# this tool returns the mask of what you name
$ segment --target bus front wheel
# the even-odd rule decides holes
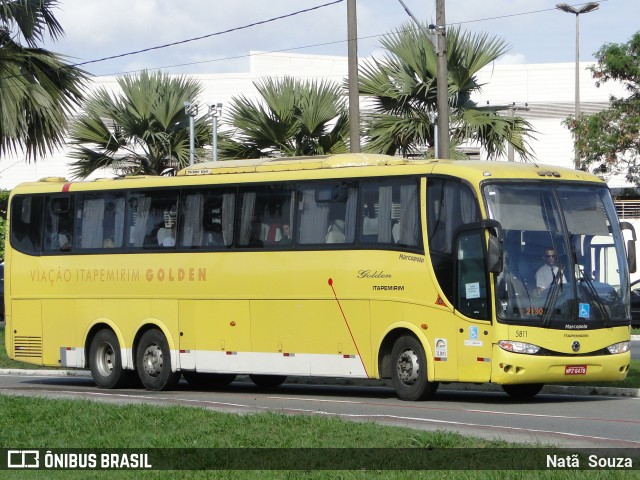
[[[89,349],[90,367],[91,373],[95,383],[100,388],[105,388],[109,389],[122,387],[126,384],[130,376],[122,367],[122,363],[120,346],[117,338],[114,332],[108,329],[99,330],[93,338]]]
[[[410,401],[425,400],[434,396],[438,386],[438,382],[429,382],[427,377],[426,360],[426,356],[423,348],[421,344],[415,337],[409,336],[401,336],[394,343],[391,356],[392,360],[391,373],[393,383],[398,396],[402,400]]]
[[[172,389],[177,383],[180,377],[180,372],[172,372],[171,367],[171,353],[166,339],[163,333],[156,329],[145,331],[141,338],[136,353],[136,366],[140,380],[145,388],[148,390],[156,391]]]
[[[510,396],[514,398],[519,398],[521,399],[534,397],[536,395],[541,391],[544,385],[542,384],[506,384],[502,386],[503,390]]]

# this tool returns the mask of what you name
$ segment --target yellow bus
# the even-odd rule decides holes
[[[536,395],[544,384],[624,380],[630,366],[629,269],[634,269],[635,235],[627,241],[606,184],[588,173],[534,164],[462,161],[412,161],[380,155],[349,154],[319,157],[244,160],[197,164],[172,177],[136,177],[77,182],[52,177],[16,187],[11,193],[5,258],[6,348],[10,358],[28,363],[69,368],[89,368],[98,387],[117,388],[136,378],[149,390],[171,389],[182,376],[192,385],[226,385],[243,373],[261,387],[276,387],[289,376],[344,377],[364,379],[391,379],[401,400],[432,398],[440,382],[493,382],[515,397]],[[543,285],[539,267],[552,271]]]

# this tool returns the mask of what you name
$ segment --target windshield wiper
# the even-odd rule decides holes
[[[586,291],[590,298],[595,304],[606,326],[611,326],[611,321],[609,313],[606,307],[602,302],[598,293],[590,277],[584,272],[584,267],[580,268],[578,268],[582,282],[586,285]]]
[[[563,267],[559,265],[558,271],[553,280],[548,292],[543,309],[544,313],[543,314],[542,325],[544,326],[548,325],[551,315],[552,309],[549,307],[555,306],[556,301],[563,286]]]

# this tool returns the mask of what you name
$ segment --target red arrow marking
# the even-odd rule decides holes
[[[358,347],[344,312],[333,286],[333,282],[332,278],[328,278],[328,284],[331,288],[335,299],[338,305],[343,318],[350,334],[354,345],[356,349],[361,360],[362,365],[368,378],[368,373],[361,354]]]

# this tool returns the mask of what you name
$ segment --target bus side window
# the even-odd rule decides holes
[[[24,253],[33,254],[38,254],[40,250],[42,231],[42,218],[44,197],[38,196],[17,196],[13,198],[11,208],[11,229],[10,236],[11,244],[18,250]]]
[[[481,230],[461,232],[457,237],[456,247],[457,255],[456,269],[457,287],[455,307],[462,313],[467,316],[478,319],[489,319],[489,304],[487,284],[487,275],[484,258],[483,235]]]
[[[275,184],[249,188],[241,190],[241,200],[239,219],[238,246],[256,248],[277,248],[285,246],[287,242],[283,242],[285,224],[290,229],[292,224],[291,220],[293,215],[295,187],[291,184]],[[291,244],[291,237],[287,243]]]
[[[44,250],[51,252],[69,251],[72,250],[74,226],[74,214],[75,214],[73,198],[70,194],[63,196],[53,196],[47,197],[45,211]]]
[[[420,226],[418,192],[418,188],[414,177],[409,179],[374,181],[363,182],[360,209],[362,214],[360,226],[360,242],[367,244],[396,244],[415,247],[420,245]]]
[[[298,244],[330,244],[337,245],[354,243],[356,234],[357,218],[356,200],[357,196],[357,185],[353,182],[341,182],[332,181],[301,187],[298,196]]]
[[[215,249],[231,246],[233,240],[233,230],[235,203],[235,192],[229,189],[216,188],[210,189],[184,191],[182,196],[180,228],[180,247]]]
[[[178,219],[178,191],[173,189],[168,191],[130,192],[127,200],[129,212],[128,231],[128,243],[131,247],[153,249],[164,247],[158,243],[158,231],[162,228],[171,230],[174,226]]]
[[[454,263],[453,236],[458,227],[479,221],[480,216],[478,206],[473,192],[468,186],[456,179],[432,177],[427,180],[427,230],[431,262],[440,287],[447,298],[453,301],[457,293],[453,282]]]
[[[122,193],[101,192],[97,193],[82,194],[76,197],[75,226],[74,247],[78,249],[110,249],[122,247],[124,234],[125,198]]]

